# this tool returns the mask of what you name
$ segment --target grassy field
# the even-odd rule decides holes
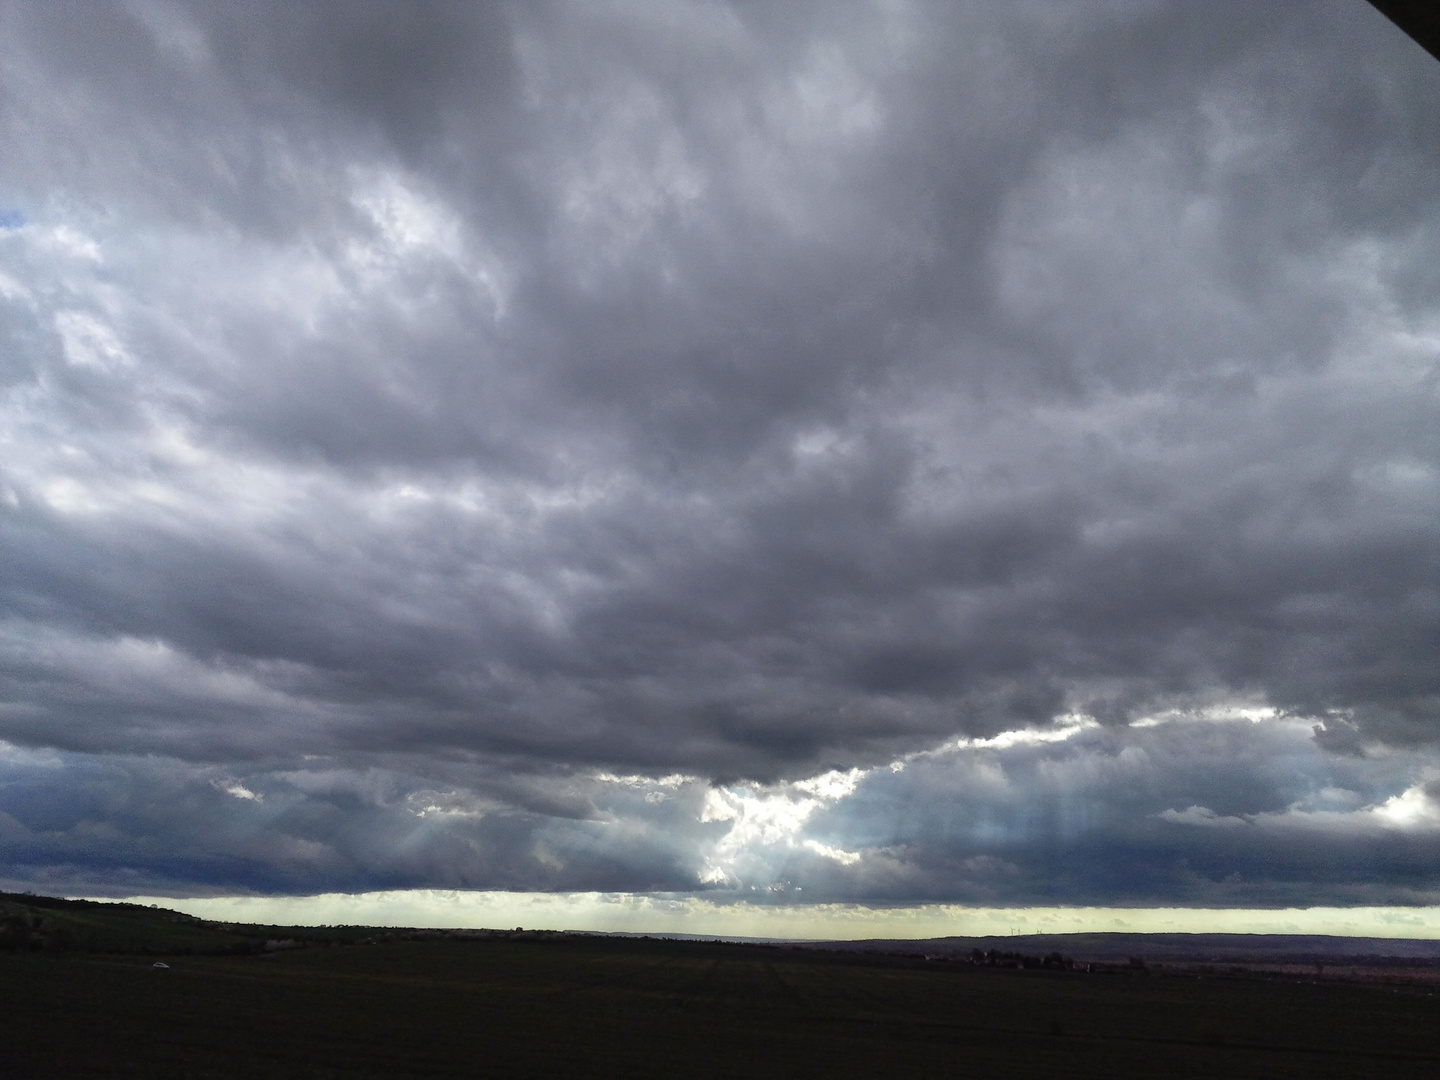
[[[309,947],[257,955],[174,957],[160,970],[147,958],[23,951],[0,957],[0,1076],[283,1077],[613,1077],[900,1076],[1434,1077],[1440,1074],[1440,997],[1392,989],[1294,981],[989,969],[905,959],[745,945],[536,934],[512,938],[405,940]]]

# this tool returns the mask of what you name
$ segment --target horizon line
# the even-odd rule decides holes
[[[247,922],[274,925],[354,925],[423,929],[486,929],[509,928],[663,936],[667,934],[794,941],[852,941],[883,938],[916,940],[943,937],[997,937],[1087,933],[1280,934],[1440,941],[1440,906],[1409,906],[1240,908],[1080,906],[981,906],[939,903],[892,905],[840,902],[761,904],[742,899],[718,901],[690,894],[597,892],[554,893],[448,889],[408,889],[300,895],[224,895],[175,897],[152,893],[121,896],[66,894],[66,898],[157,905],[216,922]]]

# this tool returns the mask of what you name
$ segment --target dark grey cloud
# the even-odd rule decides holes
[[[1267,902],[1311,888],[1418,897],[1434,889],[1432,846],[1414,821],[1387,833],[1378,807],[1429,782],[1440,717],[1437,463],[1439,67],[1368,5],[750,5],[211,5],[138,0],[106,6],[7,4],[0,15],[0,386],[0,741],[63,762],[4,788],[8,864],[90,880],[278,891],[438,883],[521,888],[726,889],[794,879],[833,896]],[[1003,850],[961,836],[955,821],[1057,796],[1039,758],[1003,793],[967,794],[965,755],[876,777],[804,822],[834,830],[741,857],[741,824],[704,795],[901,762],[958,737],[983,739],[1084,714],[1103,725],[1064,752],[1095,767],[1154,736],[1169,756],[1139,769],[1152,794],[1213,777],[1184,807],[1102,792],[1079,833],[1052,814]],[[1132,728],[1165,712],[1272,709],[1237,761],[1180,725]],[[44,823],[40,790],[85,791],[94,784],[185,791],[149,810],[78,801],[71,821]],[[1314,817],[1303,783],[1384,759],[1345,817]],[[910,809],[864,844],[863,795],[913,809],[931,786],[953,817]],[[371,801],[291,784],[300,774],[387,778]],[[277,785],[262,801],[225,793],[242,776]],[[675,791],[595,779],[675,776]],[[1282,749],[1309,780],[1274,780]],[[1349,828],[1343,860],[1314,836]],[[1310,831],[1271,818],[1296,805]]]
[[[955,742],[871,769],[828,773],[794,783],[713,785],[699,777],[506,769],[506,762],[405,762],[342,767],[315,759],[285,767],[190,765],[166,758],[8,750],[0,763],[7,878],[71,892],[113,894],[160,889],[193,895],[221,889],[260,892],[358,891],[413,886],[523,890],[703,892],[719,901],[909,903],[1263,906],[1435,904],[1434,868],[1440,837],[1439,769],[1425,752],[1337,756],[1316,743],[1310,725],[1251,710],[1248,716],[1174,713],[1153,726],[1115,729],[1084,722],[1036,733]]]

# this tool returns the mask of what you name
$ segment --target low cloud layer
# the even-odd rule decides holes
[[[9,880],[77,891],[292,892],[419,887],[680,892],[862,902],[1275,904],[1432,903],[1440,883],[1440,485],[1439,66],[1368,5],[558,4],[241,6],[136,2],[0,8],[0,865]]]

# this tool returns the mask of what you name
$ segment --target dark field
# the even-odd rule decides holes
[[[154,969],[149,958],[21,951],[0,957],[0,1076],[280,1077],[529,1076],[620,1077],[903,1076],[1440,1077],[1440,999],[1423,992],[1319,982],[993,969],[778,947],[537,934],[521,936],[322,945],[261,955],[173,957],[168,970]]]

